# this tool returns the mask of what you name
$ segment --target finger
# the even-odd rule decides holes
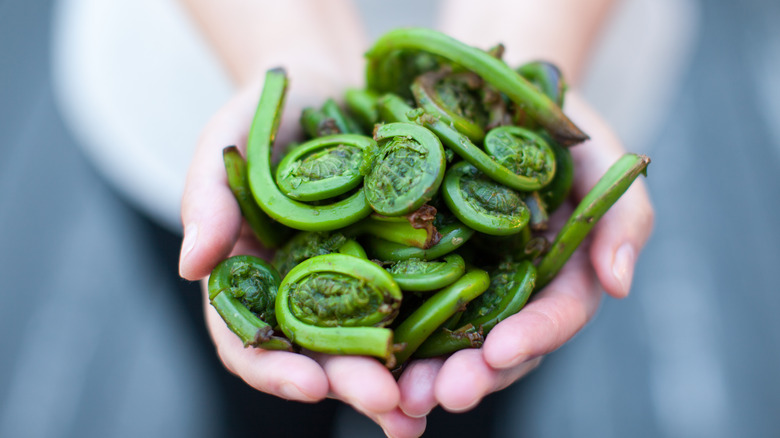
[[[389,412],[397,407],[400,399],[398,387],[394,378],[387,368],[376,359],[363,356],[342,356],[322,354],[313,354],[314,359],[319,363],[326,374],[330,385],[330,396],[341,400],[353,406],[363,413],[379,414]]]
[[[541,356],[503,370],[498,370],[491,367],[484,359],[482,351],[478,349],[468,349],[458,351],[445,361],[436,380],[435,389],[436,399],[441,406],[448,411],[457,413],[472,410],[486,395],[504,388],[534,369],[541,362]]]
[[[404,414],[414,418],[426,417],[437,404],[434,392],[434,383],[444,361],[438,358],[431,359],[415,360],[408,365],[399,379],[398,384],[400,392],[400,407]]]
[[[481,351],[477,349],[469,349],[456,352],[443,364],[435,386],[435,398],[445,410],[452,412],[465,412],[476,406],[495,383],[498,378],[498,372],[492,368],[483,360]]]
[[[426,417],[416,418],[410,417],[402,412],[398,407],[388,412],[380,414],[363,413],[381,427],[387,436],[393,438],[413,438],[420,437],[424,432],[427,422]]]
[[[590,256],[599,279],[606,292],[619,299],[628,295],[638,254],[644,246],[653,228],[654,214],[652,206],[644,181],[639,178],[601,219],[594,228]],[[613,163],[625,152],[620,142],[607,126],[577,95],[573,94],[569,102],[573,119],[587,130],[592,140],[571,149],[575,162],[575,197],[580,200],[596,183]]]
[[[482,350],[486,363],[493,368],[504,369],[513,367],[534,358],[548,354],[562,345],[577,333],[590,319],[597,309],[602,294],[596,286],[594,276],[587,262],[585,251],[576,251],[572,257],[553,281],[540,292],[519,312],[506,319],[493,328],[485,340]]]
[[[328,379],[321,367],[312,359],[304,355],[281,351],[270,351],[253,348],[245,348],[240,340],[226,325],[214,308],[206,301],[206,318],[208,328],[221,360],[227,369],[241,378],[249,385],[260,391],[286,399],[307,402],[314,402],[324,399],[328,393]]]
[[[647,241],[653,227],[654,215],[643,181],[636,181],[634,184],[600,221],[595,230],[590,250],[590,256],[595,270],[602,285],[607,293],[617,298],[625,298],[629,293],[633,277],[634,269],[639,253]]]
[[[197,280],[205,277],[219,261],[225,258],[232,248],[239,234],[242,219],[238,205],[227,184],[227,179],[222,156],[222,148],[231,145],[243,145],[251,121],[252,109],[257,98],[257,90],[247,88],[224,106],[211,120],[203,132],[190,166],[182,199],[182,222],[184,226],[184,238],[182,244],[180,259],[180,276],[190,280]]]

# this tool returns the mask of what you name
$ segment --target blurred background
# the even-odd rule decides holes
[[[231,84],[174,0],[101,1],[97,0],[0,0],[0,309],[0,437],[207,437],[232,435],[303,436],[366,437],[383,435],[377,427],[336,401],[310,405],[282,401],[255,392],[221,367],[204,328],[198,286],[177,278],[177,263],[180,240],[179,200],[190,155],[202,125],[232,92]],[[471,413],[456,415],[434,410],[425,437],[450,435],[556,437],[771,437],[780,435],[780,317],[780,288],[774,276],[780,264],[780,66],[780,3],[775,0],[623,0],[616,9],[586,76],[583,92],[620,134],[628,150],[651,155],[648,183],[656,210],[655,232],[640,259],[630,297],[621,301],[605,298],[598,315],[574,340],[547,357],[540,368],[508,389],[487,398]],[[431,26],[437,2],[401,1],[389,9],[372,0],[357,1],[373,37],[401,24]]]

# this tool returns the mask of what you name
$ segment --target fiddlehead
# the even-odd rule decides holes
[[[444,257],[443,261],[426,261],[421,259],[413,258],[393,263],[387,270],[402,290],[416,292],[422,292],[433,291],[444,287],[454,282],[464,274],[466,268],[464,260],[460,255],[455,254],[451,254]]]
[[[565,93],[568,87],[559,68],[555,64],[545,61],[533,61],[522,65],[515,70],[547,96],[560,107],[563,107]]]
[[[414,99],[410,90],[410,85],[419,75],[440,69],[446,60],[429,52],[412,49],[396,49],[388,51],[381,56],[373,59],[367,69],[367,80],[368,88],[383,93],[394,93],[406,99]]]
[[[280,277],[277,271],[265,261],[252,256],[235,256],[220,262],[212,272],[208,282],[208,289],[210,302],[233,332],[243,341],[245,346],[251,345],[260,348],[278,350],[293,350],[289,340],[274,335],[273,329],[277,324],[275,304]]]
[[[343,245],[338,248],[337,252],[341,254],[348,255],[368,260],[367,254],[364,248],[356,241],[351,239],[346,241]]]
[[[473,338],[463,335],[473,330],[485,336],[500,322],[520,311],[527,302],[534,288],[536,277],[536,269],[530,261],[513,262],[508,260],[503,262],[490,273],[490,285],[487,291],[469,303],[458,321],[459,330],[440,329],[426,340],[414,355],[418,357],[431,357],[450,353],[460,349],[473,347]]]
[[[370,235],[366,241],[368,249],[372,256],[383,261],[399,261],[414,258],[425,260],[436,260],[456,250],[462,246],[474,235],[475,231],[457,220],[449,220],[441,225],[437,225],[437,229],[441,235],[440,241],[428,249],[424,249],[392,242],[379,238]]]
[[[522,200],[521,194],[486,177],[473,166],[466,162],[460,162],[450,168],[447,172],[442,190],[444,199],[451,212],[463,223],[477,231],[491,235],[507,235],[519,233],[528,223],[530,216],[528,208]]]
[[[379,117],[376,106],[378,95],[374,92],[370,90],[354,89],[348,89],[345,94],[345,101],[350,114],[356,119],[367,132],[371,132],[375,124],[379,122]]]
[[[488,115],[483,105],[483,98],[480,93],[483,86],[482,80],[476,74],[465,72],[452,74],[449,69],[425,73],[416,78],[412,84],[411,89],[417,103],[425,112],[438,118],[469,138],[473,142],[481,142],[485,134],[484,128],[488,122]]]
[[[371,261],[343,254],[328,254],[305,260],[290,271],[281,283],[276,303],[276,312],[280,327],[293,342],[313,351],[336,354],[370,355],[388,360],[392,360],[392,331],[386,327],[397,315],[402,296],[401,292],[389,273]]]
[[[463,309],[464,305],[480,295],[488,288],[490,281],[487,272],[479,269],[471,269],[454,283],[437,292],[429,298],[400,324],[394,330],[394,342],[402,346],[401,350],[394,355],[399,363],[405,362],[431,334],[457,312]]]
[[[344,194],[359,186],[363,180],[360,170],[364,157],[364,151],[376,147],[376,143],[368,137],[351,134],[342,134],[322,137],[311,140],[290,151],[280,162],[276,171],[276,181],[280,191],[290,198],[300,201],[318,201]]]
[[[559,144],[544,133],[540,133],[551,147],[555,156],[556,172],[551,182],[545,187],[539,191],[548,212],[553,212],[563,203],[568,196],[574,179],[573,170],[573,159],[570,151]],[[540,61],[535,61],[523,65],[516,70],[552,100],[556,102],[559,107],[563,107],[567,85],[559,68],[550,62]]]
[[[302,110],[300,121],[301,127],[308,137],[312,138],[316,138],[325,136],[334,135],[342,133],[337,125],[335,120],[325,115],[322,111],[312,107],[307,107]]]
[[[429,249],[441,240],[441,235],[430,220],[426,222],[414,222],[414,214],[406,216],[383,216],[374,214],[344,229],[344,233],[350,236],[359,236],[368,235],[403,245],[412,246],[423,249]]]
[[[230,189],[237,201],[243,216],[259,241],[264,247],[274,249],[282,245],[288,238],[292,232],[292,230],[280,224],[269,217],[256,203],[250,188],[247,175],[247,164],[234,145],[223,149],[223,157]]]
[[[362,190],[358,190],[347,198],[327,205],[314,206],[290,199],[278,188],[271,172],[271,154],[273,141],[277,132],[287,85],[287,78],[283,69],[272,69],[267,72],[263,89],[247,140],[247,156],[250,186],[258,204],[268,215],[279,222],[296,229],[312,231],[323,231],[337,229],[353,223],[370,214],[371,209]]]
[[[321,110],[326,116],[334,120],[336,125],[338,128],[340,133],[349,134],[358,134],[363,135],[364,133],[356,120],[355,120],[338,105],[334,99],[330,98],[325,101],[321,109]]]
[[[538,191],[547,209],[548,213],[555,211],[568,197],[574,180],[574,164],[572,155],[569,149],[562,146],[556,142],[550,139],[548,142],[554,152],[556,170],[553,179],[543,188]]]
[[[323,255],[341,251],[344,246],[348,244],[351,240],[340,232],[299,232],[275,253],[272,263],[282,276],[286,276],[289,271],[297,265],[305,260],[319,255]]]
[[[543,200],[541,195],[536,191],[532,192],[527,192],[522,194],[522,199],[526,206],[528,207],[530,215],[529,222],[529,228],[534,231],[541,231],[546,230],[548,226],[549,216],[546,205]]]
[[[555,155],[549,144],[540,136],[524,128],[513,126],[505,126],[491,129],[485,138],[484,147],[487,153],[493,157],[496,162],[509,169],[514,173],[529,179],[525,190],[534,190],[542,188],[551,181],[555,173]]]
[[[557,235],[549,250],[544,256],[537,267],[538,271],[537,290],[547,285],[560,270],[598,221],[629,187],[640,174],[646,174],[646,169],[651,160],[646,156],[627,153],[623,155],[620,159],[613,164],[581,201]]]
[[[432,199],[438,190],[444,175],[445,161],[444,151],[440,141],[432,132],[420,126],[410,123],[389,123],[378,127],[375,131],[374,137],[379,146],[376,155],[368,158],[367,164],[371,169],[364,179],[364,190],[368,202],[375,211],[385,216],[398,216],[413,212]]]
[[[549,132],[557,140],[566,145],[576,144],[587,139],[587,135],[583,132],[566,117],[558,105],[502,61],[477,48],[471,47],[441,33],[429,29],[417,28],[406,28],[393,30],[380,37],[366,55],[368,59],[367,76],[369,87],[381,93],[396,92],[395,87],[388,87],[383,63],[397,51],[419,51],[435,55],[476,74],[519,106],[531,117]]]
[[[342,134],[363,134],[362,130],[356,121],[346,114],[332,98],[328,98],[319,110],[312,107],[304,108],[301,115],[300,122],[302,128],[310,137],[315,138],[329,135]]]

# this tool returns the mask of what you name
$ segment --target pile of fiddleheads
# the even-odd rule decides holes
[[[502,320],[520,311],[532,295],[552,280],[598,220],[648,166],[649,158],[629,153],[616,162],[577,207],[552,241],[545,239],[549,215],[567,199],[574,178],[570,147],[589,138],[561,112],[566,86],[558,69],[548,62],[532,62],[513,69],[501,59],[502,45],[484,52],[429,29],[399,29],[382,36],[367,53],[367,89],[346,91],[344,109],[331,98],[319,108],[305,108],[299,121],[309,140],[290,146],[278,165],[270,157],[287,87],[287,76],[281,68],[268,71],[247,142],[246,161],[234,146],[225,149],[224,158],[230,186],[248,223],[262,245],[278,250],[271,263],[249,256],[235,256],[219,264],[209,279],[209,295],[212,305],[247,346],[294,351],[301,348],[325,353],[371,355],[382,359],[392,368],[412,358],[442,355],[464,348],[479,348],[488,332]]]

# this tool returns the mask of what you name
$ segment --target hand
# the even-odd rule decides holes
[[[401,437],[421,435],[425,427],[425,418],[409,418],[399,410],[400,392],[396,381],[383,364],[373,358],[350,356],[337,356],[309,353],[305,354],[245,348],[237,336],[230,331],[208,301],[204,283],[204,305],[209,332],[225,367],[256,389],[285,399],[306,402],[316,402],[328,397],[342,400],[380,425],[388,435]],[[185,232],[180,262],[180,276],[193,281],[205,278],[219,261],[236,254],[251,254],[269,259],[270,252],[260,247],[248,227],[242,224],[241,213],[228,186],[222,159],[222,148],[236,144],[244,154],[246,138],[262,84],[256,83],[245,88],[216,114],[204,130],[189,170],[182,202],[182,216]],[[317,85],[317,75],[313,74],[301,81],[307,88],[304,93],[298,83],[305,73],[292,71],[292,82],[282,123],[276,143],[282,146],[297,135],[297,121],[301,108],[307,104],[319,104],[325,97],[316,91],[330,89],[328,84]]]
[[[608,294],[616,298],[626,297],[629,293],[635,262],[651,231],[653,222],[653,210],[643,181],[639,178],[616,204],[606,213],[595,227],[591,236],[573,256],[554,280],[534,297],[520,312],[497,325],[488,335],[482,348],[458,351],[446,359],[429,359],[412,362],[399,379],[401,410],[410,417],[423,417],[438,404],[450,412],[463,412],[475,407],[486,395],[504,388],[534,369],[545,355],[555,350],[575,335],[594,315],[602,296],[597,280]],[[567,97],[566,111],[573,121],[591,136],[591,140],[571,148],[575,163],[575,181],[570,205],[562,207],[555,217],[559,223],[550,227],[554,232],[560,227],[576,204],[606,171],[624,152],[623,147],[607,126],[577,94],[571,92]]]

